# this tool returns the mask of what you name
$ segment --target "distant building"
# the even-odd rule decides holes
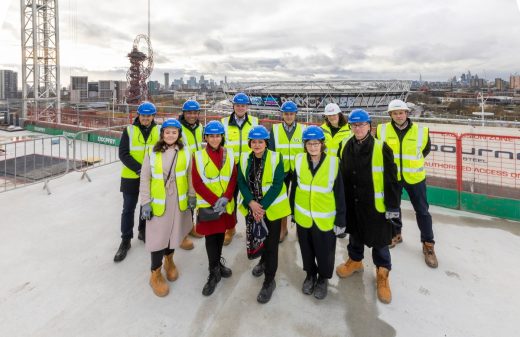
[[[88,82],[88,98],[90,99],[94,99],[98,98],[99,94],[99,82]]]
[[[516,90],[516,89],[520,89],[520,75],[511,75],[510,78],[510,88]]]
[[[184,85],[184,81],[182,76],[181,78],[177,79],[174,79],[173,84],[173,89],[176,90],[182,90]]]
[[[501,91],[502,91],[506,90],[508,86],[506,81],[505,81],[500,78],[495,78],[495,86],[496,90]]]
[[[196,89],[198,88],[197,83],[196,77],[192,76],[191,76],[187,82],[187,85],[188,89]]]
[[[116,102],[120,103],[124,102],[125,98],[125,93],[127,86],[127,82],[125,81],[103,80],[99,80],[98,83],[98,96],[99,100],[112,101],[115,97]]]
[[[169,74],[170,73],[165,72],[164,75],[164,88],[165,90],[169,90],[170,89]]]
[[[150,95],[155,95],[159,93],[160,89],[160,83],[157,81],[150,81],[147,83],[148,87],[148,91]]]
[[[10,98],[17,98],[17,92],[18,88],[17,79],[17,73],[13,71],[9,70],[0,70],[0,99],[4,100]]]
[[[70,81],[70,103],[79,103],[86,100],[88,97],[88,76],[71,76]]]

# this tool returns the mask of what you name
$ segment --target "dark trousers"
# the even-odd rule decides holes
[[[133,238],[134,216],[139,194],[123,193],[123,209],[121,217],[121,238],[124,240],[129,240]],[[139,220],[138,231],[144,231],[146,226],[146,221],[141,219],[141,210],[139,216]]]
[[[261,263],[265,263],[265,281],[268,282],[272,281],[275,277],[278,265],[278,252],[279,240],[281,228],[281,219],[270,221],[265,217],[263,217],[269,232],[264,242],[264,250],[261,257]]]
[[[161,250],[157,251],[151,253],[151,270],[153,271],[162,266],[162,261],[164,256],[174,253],[174,249],[166,248]]]
[[[217,233],[215,234],[205,236],[205,245],[208,258],[209,266],[209,270],[213,269],[219,265],[220,260],[222,252],[223,245],[225,233]]]
[[[297,228],[297,232],[303,263],[303,269],[309,274],[315,275],[317,274],[322,278],[330,279],[332,277],[334,268],[336,243],[336,236],[332,230],[326,232],[322,231],[315,224],[310,228],[304,228],[298,224]]]
[[[373,262],[376,267],[384,267],[391,271],[391,257],[389,247],[386,245],[382,247],[372,247],[372,256]],[[347,247],[349,258],[355,261],[359,261],[363,260],[364,256],[364,243],[353,235],[351,233],[349,236],[349,243]]]
[[[407,192],[410,198],[410,202],[411,202],[416,214],[416,220],[421,233],[421,242],[434,242],[434,237],[432,225],[432,218],[428,210],[429,206],[427,199],[426,188],[426,180],[416,184],[409,184],[402,180],[400,182],[400,190],[399,195],[401,196],[403,187]],[[400,218],[399,221],[395,221],[393,234],[400,234],[402,229],[402,222]]]

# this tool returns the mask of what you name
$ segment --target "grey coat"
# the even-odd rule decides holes
[[[147,251],[152,252],[161,250],[168,247],[172,249],[178,248],[185,236],[189,233],[193,226],[191,210],[180,211],[178,201],[175,171],[176,160],[175,160],[170,178],[166,184],[166,198],[165,213],[161,216],[154,216],[151,220],[147,221],[146,230],[146,241],[145,246]],[[150,190],[151,173],[150,160],[148,155],[146,155],[141,169],[140,190],[141,206],[151,201]],[[165,151],[162,155],[163,173],[164,179],[166,179],[171,166],[175,151],[179,148],[176,146]],[[195,192],[192,185],[191,174],[191,161],[190,159],[188,169],[189,196],[195,196]]]

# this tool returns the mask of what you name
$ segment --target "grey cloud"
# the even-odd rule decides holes
[[[204,46],[206,47],[208,51],[213,52],[219,53],[219,54],[223,52],[224,48],[223,44],[219,41],[215,39],[213,39],[209,38],[211,39],[206,39],[204,42]]]

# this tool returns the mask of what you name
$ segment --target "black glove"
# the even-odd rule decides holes
[[[397,209],[397,211],[386,211],[385,214],[385,218],[388,220],[399,219],[400,217],[400,213]]]
[[[196,209],[197,201],[196,197],[192,196],[188,197],[188,207],[192,210]]]
[[[144,220],[151,220],[152,216],[152,208],[150,203],[147,203],[143,205],[141,209],[141,219]]]

